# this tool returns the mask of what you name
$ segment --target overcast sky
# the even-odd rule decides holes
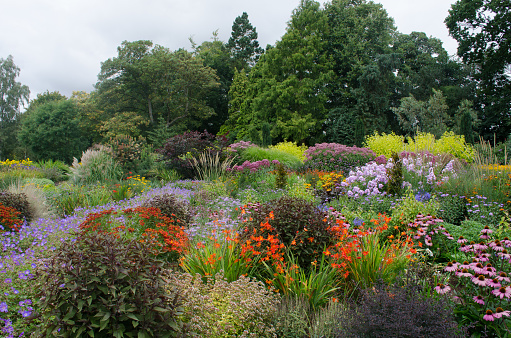
[[[227,41],[235,18],[244,12],[248,13],[250,21],[259,34],[259,43],[263,48],[278,41],[284,33],[292,12],[299,4],[299,0],[97,0],[2,0],[0,15],[0,59],[12,54],[15,64],[22,70],[17,80],[30,87],[32,100],[37,94],[47,91],[57,91],[69,97],[73,91],[92,91],[102,62],[117,55],[117,47],[124,41],[149,40],[173,50],[183,47],[190,50],[189,36],[198,44],[211,38],[213,31],[218,30],[220,40]],[[456,53],[457,43],[448,34],[444,22],[451,5],[457,0],[374,0],[383,6],[394,20],[398,31],[405,33],[420,31],[444,41],[444,48],[452,55]]]

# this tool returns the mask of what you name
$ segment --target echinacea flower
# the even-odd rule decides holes
[[[507,310],[506,311],[501,308],[502,307],[498,307],[497,306],[496,311],[493,316],[496,318],[502,318],[500,317],[505,316],[509,317],[511,313],[511,311]]]
[[[445,271],[450,272],[456,271],[458,265],[457,263],[453,264],[452,262],[448,262],[446,268],[445,266]]]
[[[459,277],[473,277],[472,273],[469,272],[468,269],[465,268],[455,274]]]
[[[504,297],[509,298],[511,297],[511,289],[508,285],[507,287],[500,287],[499,289],[495,289],[491,292],[497,297],[504,298]]]
[[[462,236],[461,235],[457,241],[457,243],[461,244],[462,243],[467,243],[465,242],[469,241]]]
[[[484,320],[489,321],[494,321],[495,318],[492,311],[490,310],[486,310],[486,312],[484,316],[483,317]]]
[[[475,275],[472,279],[472,282],[477,285],[482,286],[486,286],[486,283],[487,281],[484,275],[481,274],[476,277]]]
[[[494,288],[500,288],[502,286],[498,280],[499,279],[493,278],[495,279],[487,279],[487,286]]]
[[[481,295],[477,295],[479,296],[474,296],[473,299],[475,302],[481,305],[484,305],[485,304],[484,299]]]
[[[492,233],[493,231],[487,226],[485,226],[480,232],[481,234],[485,234],[487,235]]]
[[[436,292],[440,294],[444,294],[450,291],[452,289],[447,285],[445,285],[440,283],[434,288]]]
[[[503,281],[510,282],[510,279],[505,272],[500,272],[496,278],[497,279],[500,281]]]

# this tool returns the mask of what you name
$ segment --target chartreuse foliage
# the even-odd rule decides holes
[[[422,152],[427,151],[435,155],[442,154],[450,154],[457,158],[470,162],[474,161],[475,152],[474,148],[466,142],[463,135],[456,135],[451,131],[444,133],[439,139],[435,139],[434,135],[430,133],[419,132],[412,138],[408,136],[406,144],[404,137],[393,133],[389,134],[382,133],[381,135],[377,132],[370,136],[366,136],[365,145],[371,149],[377,155],[384,155],[389,158],[393,152],[400,153],[404,151],[415,152]]]
[[[156,259],[147,245],[135,240],[126,240],[107,233],[88,232],[78,236],[76,241],[67,241],[51,255],[36,273],[36,287],[44,324],[40,328],[40,334],[47,336],[59,335],[77,337],[172,337],[179,330],[178,317],[181,313],[181,299],[176,291],[163,289],[166,283],[163,273],[163,262]]]

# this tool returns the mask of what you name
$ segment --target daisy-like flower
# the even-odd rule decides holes
[[[486,234],[487,235],[493,233],[493,231],[487,226],[485,226],[481,231],[480,233],[482,234]]]
[[[469,241],[462,236],[461,235],[457,241],[457,243],[461,244],[464,243],[468,242]]]
[[[503,252],[498,252],[497,255],[502,259],[507,259],[507,260],[511,259],[511,253],[510,255],[506,249],[505,249],[503,250],[501,251]]]
[[[493,312],[490,310],[486,310],[486,312],[484,316],[483,317],[484,320],[489,321],[494,321],[495,319]]]
[[[494,315],[495,318],[502,318],[500,317],[505,316],[509,317],[511,313],[511,311],[507,310],[506,311],[501,308],[502,307],[497,307],[495,312]]]
[[[483,274],[491,277],[496,275],[496,269],[493,267],[488,263],[483,269],[483,271],[481,273]]]
[[[458,264],[458,263],[448,262],[446,268],[445,266],[445,271],[450,272],[456,271]]]
[[[459,267],[461,269],[469,269],[470,267],[470,263],[468,261],[464,261]]]
[[[494,288],[500,288],[502,286],[499,281],[499,280],[495,278],[493,279],[487,279],[487,286]]]
[[[484,275],[480,274],[476,277],[475,275],[472,279],[472,282],[477,285],[482,286],[486,286],[487,279],[486,279]]]
[[[479,262],[485,262],[489,261],[490,257],[491,256],[487,253],[482,253],[480,256],[479,260],[481,261]]]
[[[491,242],[488,244],[493,250],[498,251],[503,251],[504,249],[504,248],[499,240],[494,240],[496,241]]]
[[[474,296],[473,299],[475,302],[481,305],[484,305],[485,304],[484,299],[481,295],[477,295],[479,296]]]
[[[498,289],[494,289],[492,292],[495,296],[501,298],[501,299],[505,297],[510,299],[511,295],[511,287],[507,286],[508,287],[501,287]]]
[[[444,294],[450,291],[452,289],[447,285],[445,285],[440,283],[434,288],[436,292],[440,294]]]
[[[473,277],[472,273],[470,273],[468,269],[464,268],[466,269],[462,269],[462,270],[457,272],[456,274],[459,278],[460,276],[463,277]]]
[[[510,282],[510,278],[508,277],[506,273],[501,271],[496,277],[499,281],[503,281]]]
[[[511,247],[511,239],[510,241],[508,237],[504,237],[501,241],[501,243],[505,245],[507,247]]]
[[[481,250],[479,251],[485,250],[489,247],[483,242],[481,242],[477,244],[474,244],[474,249],[477,250]]]
[[[478,274],[482,274],[484,270],[484,266],[479,262],[477,263],[471,263],[470,266],[471,269],[475,271],[474,272]]]

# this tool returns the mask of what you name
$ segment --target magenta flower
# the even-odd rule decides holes
[[[467,241],[467,239],[466,239],[462,236],[461,235],[457,241],[457,243],[461,244],[462,243],[466,243]]]
[[[434,288],[436,292],[440,294],[444,294],[450,291],[452,289],[447,285],[445,285],[440,283]]]
[[[480,233],[488,235],[489,234],[493,233],[493,231],[487,226],[486,225]]]
[[[473,299],[475,302],[481,305],[484,305],[485,304],[484,299],[481,295],[477,295],[479,296],[474,296]]]
[[[503,316],[509,317],[511,313],[511,311],[508,310],[504,311],[501,307],[497,307],[494,316],[496,318],[501,318]]]
[[[500,281],[503,281],[510,282],[510,279],[505,272],[500,272],[496,278]]]
[[[484,320],[489,321],[494,321],[495,318],[492,311],[490,310],[486,310],[486,312],[484,316],[483,317]]]
[[[445,266],[445,271],[450,272],[456,271],[458,265],[457,263],[453,264],[452,262],[448,262],[446,268]]]
[[[495,279],[487,279],[487,286],[494,288],[500,288],[502,286],[498,280],[499,279],[493,278]]]
[[[473,277],[472,273],[469,272],[468,269],[464,268],[466,269],[462,269],[461,271],[457,272],[457,276],[460,277],[460,276],[463,277]]]
[[[477,285],[482,286],[486,286],[486,283],[487,281],[484,275],[481,274],[476,277],[475,275],[472,279],[472,282]]]
[[[511,295],[511,289],[508,285],[507,287],[501,287],[498,289],[494,289],[492,292],[495,296],[501,298],[501,299],[505,297],[510,299]]]

